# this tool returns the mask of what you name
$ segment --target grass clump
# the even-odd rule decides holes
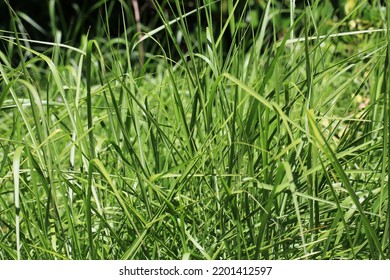
[[[109,4],[100,3],[107,17],[101,16],[101,32],[91,37],[86,34],[72,44],[62,42],[61,34],[52,23],[57,35],[54,42],[36,41],[25,36],[19,16],[11,11],[11,30],[2,32],[1,39],[8,47],[0,56],[0,155],[0,227],[0,259],[325,259],[385,259],[389,257],[389,124],[387,15],[378,1],[365,1],[348,8],[347,13],[337,20],[331,1],[311,1],[302,7],[271,1],[198,1],[191,10],[181,1],[153,1],[156,14],[155,22],[162,22],[161,26],[142,26],[142,38],[128,25],[137,20],[128,18],[131,7],[120,1],[122,9],[120,35],[113,37],[108,31]],[[375,10],[375,21],[365,19],[367,6]],[[220,22],[213,19],[219,12]]]

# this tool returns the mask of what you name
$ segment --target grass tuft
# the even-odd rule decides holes
[[[0,32],[0,39],[5,46],[0,52],[0,252],[0,259],[386,259],[390,257],[389,109],[389,5],[384,16],[380,1],[362,1],[353,6],[332,7],[331,1],[306,1],[302,6],[296,1],[191,1],[195,6],[179,0],[153,1],[154,17],[147,23],[140,12],[145,7],[122,1],[99,1],[90,8],[76,6],[81,18],[67,28],[56,1],[49,1],[50,30],[46,30],[29,15],[14,11],[7,1],[11,17],[10,30]],[[94,12],[101,11],[94,30],[82,31],[87,18],[81,11]],[[49,33],[55,39],[47,41],[26,37],[25,24],[40,34]],[[121,22],[114,33],[109,24],[114,15]],[[120,5],[120,15],[115,14],[115,3]]]

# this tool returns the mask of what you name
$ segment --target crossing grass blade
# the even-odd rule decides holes
[[[384,256],[378,237],[375,232],[360,203],[359,198],[356,194],[352,187],[346,174],[333,151],[323,136],[319,131],[316,123],[314,115],[313,110],[307,111],[310,128],[312,129],[315,142],[316,146],[329,158],[332,165],[340,179],[343,185],[346,189],[359,213],[363,223],[370,246],[371,251],[375,258],[383,258]]]

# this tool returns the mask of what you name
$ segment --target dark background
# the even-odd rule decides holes
[[[91,36],[95,36],[103,26],[102,22],[106,16],[104,1],[88,0],[9,0],[9,2],[15,12],[19,15],[23,13],[29,17],[42,27],[45,32],[39,31],[33,27],[21,17],[24,26],[29,35],[33,39],[52,40],[57,29],[62,31],[64,40],[77,40],[84,34],[89,31]],[[152,0],[138,0],[141,16],[141,21],[144,27],[151,29],[162,24],[158,16]],[[121,22],[122,16],[121,7],[118,0],[106,0],[106,7],[109,9],[108,18],[110,29],[110,35],[117,36],[123,32]],[[246,2],[250,7],[259,12],[261,18],[262,9],[265,5],[267,1],[263,0],[238,0],[239,4],[235,14],[238,21]],[[10,14],[4,0],[0,0],[0,29],[5,30],[12,30],[10,23]],[[176,13],[175,0],[162,0],[157,1],[163,9],[166,15],[171,16]],[[227,9],[225,15],[220,13],[220,5],[226,6],[226,0],[222,1],[214,5],[214,12],[213,17],[216,21],[221,20],[221,16],[227,16]],[[128,26],[135,24],[133,14],[131,0],[124,0],[127,4],[130,10],[126,14],[126,18]],[[198,1],[196,0],[185,0],[183,9],[187,11],[193,10]],[[197,21],[196,16],[187,18],[189,27],[197,25]],[[279,1],[280,8],[288,8],[289,0]],[[55,13],[50,16],[50,3],[54,4]],[[296,1],[298,6],[302,5],[302,1]]]
[[[118,0],[98,1],[94,0],[9,0],[10,5],[20,20],[28,37],[35,40],[53,41],[57,33],[61,30],[61,42],[71,45],[78,46],[82,36],[88,33],[90,38],[97,37],[104,38],[122,36],[124,32],[123,27],[121,6]],[[172,19],[178,16],[175,0],[163,0],[159,1],[147,0],[138,0],[141,15],[142,31],[151,30],[163,24],[153,2],[158,2],[167,18]],[[258,24],[262,21],[262,16],[267,0],[238,0],[239,4],[235,12],[236,21],[251,10],[257,12]],[[6,31],[14,31],[8,6],[4,0],[0,0],[0,35]],[[127,9],[124,14],[129,38],[136,33],[136,26],[132,4],[132,0],[124,0],[127,5]],[[213,20],[218,23],[224,21],[228,15],[226,0],[222,0],[213,5]],[[268,41],[272,41],[272,33],[284,34],[288,31],[289,19],[289,13],[281,13],[282,20],[277,22],[284,22],[283,26],[275,26],[269,28],[278,28],[278,30],[267,30]],[[334,19],[343,17],[345,1],[331,0],[334,11]],[[195,14],[186,18],[189,31],[195,31],[199,23]],[[192,11],[200,0],[185,0],[181,8],[185,11]],[[169,48],[169,44],[166,34],[162,32],[155,36],[164,47]],[[273,1],[278,9],[289,10],[289,0]],[[227,49],[233,42],[231,32],[225,32],[223,40]],[[25,18],[30,19],[37,23],[42,29],[36,28]],[[296,0],[297,9],[303,8],[303,1]],[[243,32],[238,36],[254,36],[249,32]],[[5,42],[0,40],[0,50],[3,51]],[[153,51],[151,42],[150,48],[146,45],[146,51]],[[369,3],[380,4],[379,0],[373,0]],[[243,14],[245,3],[249,8]],[[298,24],[295,30],[299,31],[302,25]],[[205,25],[206,20],[203,16],[201,24]],[[172,25],[174,33],[178,25]],[[216,35],[220,34],[220,30],[214,30]],[[245,30],[245,22],[240,29]],[[247,43],[251,41],[251,37],[246,39]],[[17,30],[22,31],[19,24]],[[370,10],[368,5],[366,10]],[[52,6],[52,12],[49,11]]]

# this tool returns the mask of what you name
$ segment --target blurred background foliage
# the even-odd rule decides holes
[[[141,32],[144,33],[163,25],[162,18],[172,20],[198,8],[204,3],[209,4],[211,8],[207,10],[210,15],[194,13],[186,17],[183,21],[189,31],[198,34],[193,38],[198,38],[200,34],[205,38],[207,23],[206,16],[211,16],[216,23],[213,31],[216,39],[223,32],[222,42],[226,53],[232,44],[239,43],[243,39],[249,46],[255,36],[251,30],[259,30],[268,1],[264,0],[239,0],[235,1],[227,0],[198,0],[182,1],[180,6],[173,0],[78,0],[61,1],[57,0],[32,0],[26,1],[12,0],[0,0],[0,32],[14,31],[11,18],[17,19],[15,23],[17,30],[30,39],[46,41],[60,40],[64,43],[71,45],[78,46],[82,37],[87,34],[91,38],[109,38],[122,37],[125,31],[130,39],[137,33],[136,22],[133,2],[137,2],[140,15]],[[325,25],[311,27],[310,34],[324,34],[339,21],[347,16],[359,4],[357,0],[326,0],[324,1],[308,1],[317,17],[313,22],[322,22],[317,20],[322,18]],[[296,19],[304,8],[304,1],[281,0],[283,1],[271,1],[272,9],[279,12],[273,14],[272,30],[267,30],[265,42],[273,43],[288,34],[290,25],[291,3],[295,2],[294,14]],[[364,3],[343,25],[345,29],[339,32],[358,29],[377,28],[378,18],[384,17],[383,1],[371,0]],[[175,50],[170,48],[167,35],[162,32],[154,36],[163,47],[172,51],[174,56]],[[172,25],[172,29],[183,49],[187,49],[188,41],[184,42],[180,33],[181,28],[176,25]],[[146,51],[155,54],[160,52],[153,41],[145,44]],[[232,11],[235,19],[226,30],[222,29]],[[301,34],[303,22],[297,22],[294,30],[297,37]],[[10,55],[7,43],[1,40],[1,50]],[[193,39],[191,50],[197,50],[197,41]],[[320,5],[319,13],[315,13],[315,9]],[[9,1],[12,11],[6,6]]]

